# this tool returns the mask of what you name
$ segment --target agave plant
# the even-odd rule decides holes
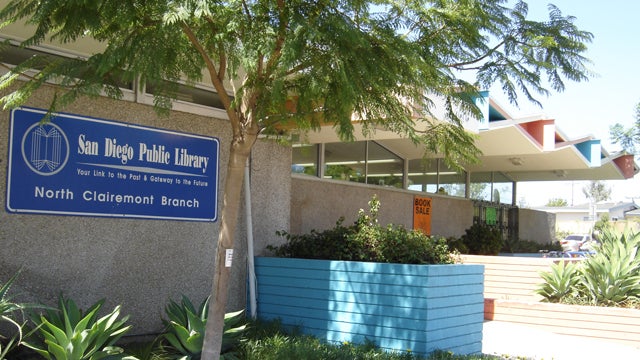
[[[36,326],[36,332],[39,336],[32,341],[26,342],[25,345],[34,350],[45,359],[66,360],[130,359],[136,359],[125,355],[122,349],[114,345],[132,326],[125,326],[128,316],[118,319],[120,312],[120,306],[116,306],[110,313],[98,319],[98,313],[105,300],[99,301],[88,309],[85,313],[71,300],[60,296],[57,309],[47,309],[45,315],[32,315],[32,320]]]
[[[163,356],[184,360],[196,360],[200,358],[203,345],[205,328],[207,319],[209,298],[205,299],[197,309],[184,294],[180,303],[171,300],[165,309],[169,320],[163,320],[167,330],[160,336],[170,344],[162,347]],[[221,354],[220,359],[233,360],[238,359],[234,350],[246,326],[242,310],[240,311],[226,314],[224,321],[224,332],[222,340]]]
[[[618,233],[610,229],[603,232],[601,239],[601,244],[594,255],[587,258],[581,270],[582,278],[581,282],[585,295],[589,301],[595,304],[612,305],[619,304],[631,299],[638,299],[640,295],[640,234],[627,231],[623,233]]]
[[[546,302],[560,302],[565,299],[573,297],[577,292],[577,286],[579,282],[578,269],[576,263],[561,261],[551,265],[551,272],[543,272],[539,274],[545,282],[540,284],[535,292],[543,297]]]

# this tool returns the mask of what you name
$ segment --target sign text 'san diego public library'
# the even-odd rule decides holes
[[[8,212],[164,219],[203,221],[216,221],[217,207],[219,140],[214,138],[67,114],[54,114],[48,122],[41,122],[47,111],[37,109],[21,108],[12,111],[11,117],[6,207]]]

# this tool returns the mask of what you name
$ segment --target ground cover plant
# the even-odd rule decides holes
[[[467,355],[458,355],[445,351],[436,351],[426,357],[417,355],[408,350],[403,352],[390,352],[376,347],[373,343],[355,344],[346,342],[342,343],[330,343],[324,342],[312,336],[302,334],[296,329],[284,329],[277,320],[270,322],[260,322],[252,323],[248,336],[242,347],[242,359],[249,360],[275,360],[290,359],[323,360],[329,359],[338,360],[479,360],[517,359],[507,356],[496,356],[483,354]]]
[[[456,262],[456,254],[450,250],[446,238],[437,236],[429,236],[418,230],[407,229],[403,226],[391,224],[383,226],[378,223],[378,215],[381,204],[376,195],[368,202],[369,208],[368,212],[360,209],[357,220],[350,226],[343,225],[344,217],[338,220],[335,227],[324,231],[312,230],[309,234],[296,235],[283,231],[277,233],[286,239],[285,244],[278,246],[271,245],[267,247],[275,256],[284,257],[335,260],[347,260],[392,263],[417,264],[450,264]]]
[[[640,233],[628,230],[621,232],[609,228],[602,230],[600,237],[600,244],[595,246],[595,253],[589,256],[585,260],[575,264],[567,264],[561,263],[553,266],[550,272],[540,274],[545,281],[535,290],[548,302],[607,306],[639,307],[640,299]]]

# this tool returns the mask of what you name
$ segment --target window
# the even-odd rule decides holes
[[[303,174],[309,175],[318,176],[317,168],[318,160],[318,145],[294,145],[292,149],[292,173]]]
[[[409,161],[409,180],[410,182],[409,189],[414,190],[433,193],[439,193],[454,196],[465,197],[466,183],[466,177],[465,173],[460,173],[448,167],[442,159],[415,159]]]
[[[368,141],[367,157],[366,161],[367,165],[366,178],[366,183],[384,186],[390,186],[398,188],[403,188],[403,180],[404,164],[403,160],[379,144],[373,141]]]
[[[331,143],[325,144],[325,149],[324,156],[325,160],[324,169],[324,177],[327,178],[365,183],[366,164],[365,160],[366,154],[366,142],[353,142],[351,143]]]
[[[4,46],[0,52],[0,61],[6,64],[13,65],[18,65],[30,59],[33,61],[29,66],[35,70],[40,70],[51,63],[58,61],[77,62],[82,60],[74,56],[67,56],[55,54],[28,48],[24,48],[12,45]],[[129,90],[133,90],[133,81],[127,80],[127,78],[131,78],[133,76],[124,76],[128,75],[123,71],[116,73],[112,80],[114,85],[122,89]],[[82,77],[82,75],[77,76]]]
[[[513,184],[512,180],[502,173],[498,172],[478,172],[471,174],[470,194],[470,198],[478,200],[482,200],[497,203],[512,204],[512,197]]]
[[[324,169],[323,178],[350,181],[382,186],[389,186],[430,193],[438,193],[463,198],[467,196],[472,199],[492,203],[511,204],[513,197],[513,181],[501,172],[480,172],[468,174],[449,167],[443,159],[419,159],[405,160],[374,140],[344,143],[328,143],[319,145],[297,144],[292,147],[292,173],[320,176],[319,170]],[[405,161],[409,172],[405,172]],[[471,181],[467,185],[467,175]],[[405,186],[405,175],[407,178]]]
[[[153,95],[168,91],[175,92],[176,99],[185,103],[180,109],[188,112],[201,113],[195,109],[203,107],[217,109],[224,109],[219,96],[214,90],[203,86],[189,85],[165,81],[161,81],[154,84],[146,83],[144,90],[146,94]],[[17,65],[36,56],[40,57],[40,62],[34,62],[30,66],[35,70],[41,69],[49,63],[56,60],[77,61],[83,61],[77,57],[66,54],[56,54],[35,49],[23,48],[16,46],[10,45],[2,48],[0,52],[0,61],[9,65]],[[127,73],[123,71],[116,73],[112,80],[113,84],[123,90],[127,90],[132,94],[136,88],[134,82],[135,74],[131,73]],[[144,101],[138,100],[132,95],[129,100],[138,102],[147,103]]]
[[[149,82],[146,86],[145,92],[152,95],[167,89],[171,89],[171,91],[176,91],[176,99],[180,101],[221,109],[225,109],[218,94],[211,90],[204,89],[194,86],[172,83],[164,81],[162,84],[151,85]]]
[[[412,190],[435,193],[438,189],[438,159],[414,159],[409,161],[408,169],[409,189]]]

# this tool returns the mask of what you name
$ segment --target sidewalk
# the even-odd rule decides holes
[[[628,360],[635,360],[640,359],[640,347],[632,347],[612,342],[556,334],[521,325],[497,321],[485,321],[483,331],[483,353],[493,355],[509,355],[513,357],[520,356],[528,359],[545,360]]]

